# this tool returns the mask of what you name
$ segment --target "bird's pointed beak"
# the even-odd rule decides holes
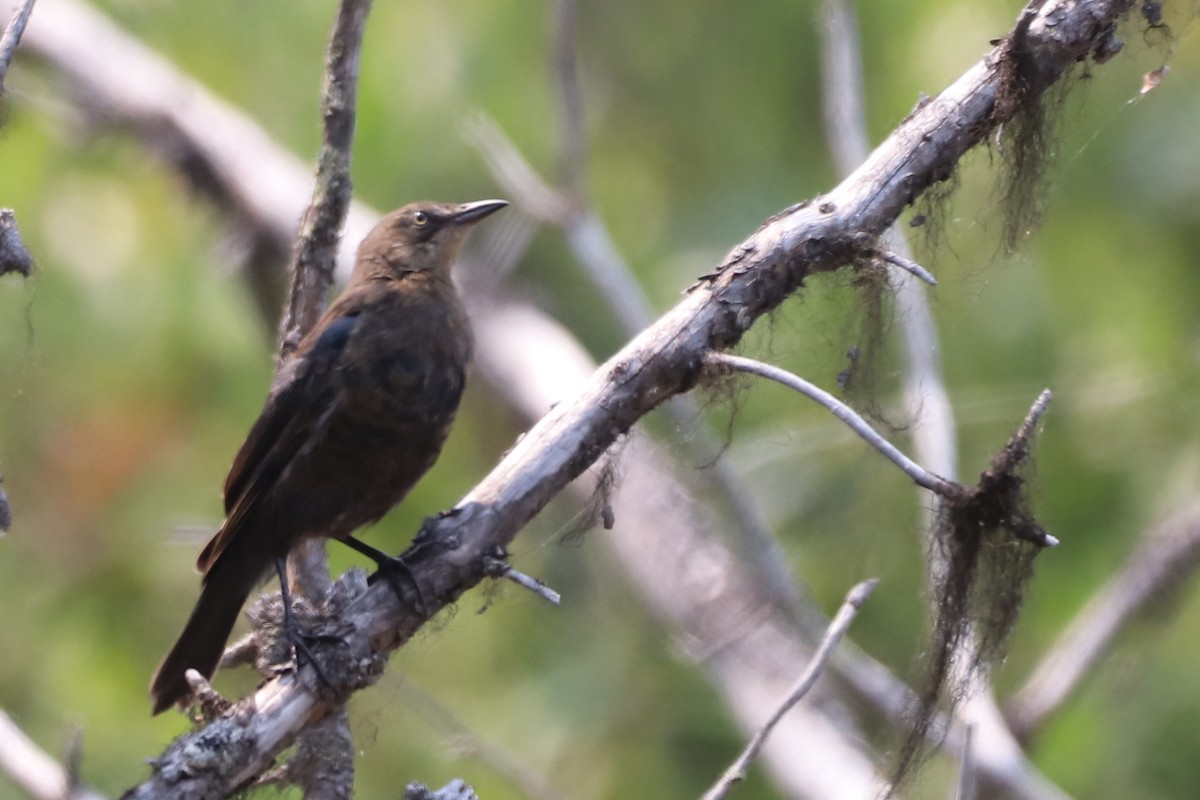
[[[456,210],[451,218],[455,224],[473,224],[510,204],[506,200],[493,199],[472,202],[461,204]]]

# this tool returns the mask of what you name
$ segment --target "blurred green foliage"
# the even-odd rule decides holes
[[[238,276],[222,264],[223,233],[215,215],[152,157],[119,133],[79,130],[47,71],[19,58],[9,76],[0,144],[0,205],[13,207],[39,267],[34,279],[0,278],[0,459],[16,522],[0,548],[0,706],[51,751],[82,726],[85,780],[111,795],[140,779],[147,759],[186,726],[179,714],[150,719],[144,685],[196,596],[195,550],[220,519],[219,491],[227,465],[261,404],[272,368],[269,339]],[[1184,25],[1163,86],[1139,99],[1141,74],[1163,63],[1168,47],[1129,25],[1127,51],[1079,80],[1062,116],[1044,222],[1012,259],[999,256],[998,153],[979,150],[962,164],[962,185],[947,207],[944,246],[921,256],[941,280],[934,297],[948,382],[958,415],[963,475],[977,473],[1045,385],[1057,393],[1040,444],[1038,510],[1064,546],[1043,556],[999,689],[1015,689],[1062,627],[1163,514],[1195,495],[1200,471],[1200,210],[1200,50]],[[575,511],[561,500],[516,540],[516,563],[565,592],[564,608],[551,611],[508,586],[472,593],[445,619],[397,654],[383,684],[357,697],[350,708],[361,746],[359,797],[395,797],[408,779],[435,785],[462,775],[488,800],[519,796],[495,770],[455,751],[411,699],[410,683],[435,696],[481,735],[505,746],[571,798],[696,796],[735,754],[742,740],[712,689],[639,605],[595,533],[575,547],[552,543]],[[770,214],[835,182],[821,127],[815,3],[697,4],[666,0],[581,3],[580,55],[594,201],[659,310]],[[355,168],[357,196],[383,210],[417,198],[470,199],[498,193],[457,127],[479,108],[492,114],[540,170],[555,175],[555,101],[549,73],[550,3],[459,1],[448,3],[376,3],[365,42]],[[883,580],[852,632],[861,646],[905,675],[924,640],[922,557],[914,492],[902,477],[825,415],[776,386],[745,392],[728,458],[747,476],[800,574],[830,612],[850,585],[870,575]],[[1029,751],[1048,776],[1079,798],[1192,798],[1200,785],[1200,686],[1195,679],[1200,599],[1189,587],[1156,624],[1138,624]],[[321,59],[334,4],[309,0],[239,2],[112,0],[103,6],[116,20],[263,124],[281,143],[307,158],[316,153]],[[865,3],[860,10],[872,139],[884,137],[924,92],[933,95],[978,59],[1016,17],[1020,2]],[[854,295],[846,275],[817,278],[749,337],[743,348],[831,387],[854,337]],[[485,472],[521,429],[476,379],[449,447],[430,477],[369,538],[398,550],[425,516],[448,507]],[[542,231],[513,281],[603,358],[623,341],[554,231]],[[758,770],[738,797],[775,797]],[[250,678],[233,674],[217,685],[244,690]],[[895,360],[884,360],[885,383],[894,390]],[[944,797],[935,781],[916,791]],[[16,792],[0,776],[0,798]],[[729,409],[708,412],[723,426]]]

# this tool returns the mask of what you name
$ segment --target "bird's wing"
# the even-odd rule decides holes
[[[197,561],[197,568],[204,573],[224,550],[259,497],[271,488],[299,450],[308,442],[336,402],[338,392],[337,363],[358,323],[357,311],[332,314],[320,324],[310,346],[302,345],[290,363],[282,367],[263,409],[235,458],[225,483],[226,520],[218,532],[203,549]]]

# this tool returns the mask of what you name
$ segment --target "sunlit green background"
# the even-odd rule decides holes
[[[14,208],[38,267],[34,279],[0,278],[0,463],[16,521],[0,545],[0,706],[51,752],[82,729],[84,780],[113,795],[146,775],[144,762],[187,725],[178,713],[151,719],[144,686],[196,597],[195,551],[220,520],[220,487],[232,456],[259,409],[272,369],[270,339],[240,278],[222,259],[227,244],[216,214],[127,136],[80,129],[52,73],[18,57],[0,111],[0,205]],[[1143,530],[1196,494],[1200,471],[1200,143],[1200,46],[1183,27],[1162,88],[1139,99],[1142,73],[1161,64],[1168,49],[1130,26],[1127,52],[1083,77],[1064,108],[1044,225],[1011,260],[1000,253],[996,152],[971,155],[945,217],[944,245],[921,256],[941,279],[934,297],[947,379],[959,418],[963,474],[978,472],[1043,386],[1056,391],[1040,450],[1038,510],[1064,546],[1044,556],[998,689],[1011,692],[1078,608],[1123,562]],[[698,796],[742,743],[715,692],[637,602],[596,533],[572,547],[552,543],[574,512],[568,501],[552,507],[516,541],[522,564],[566,594],[557,611],[507,586],[491,597],[477,591],[393,658],[388,677],[351,704],[360,752],[359,797],[398,797],[403,783],[465,777],[486,800],[519,796],[492,767],[457,751],[411,695],[413,685],[435,696],[485,739],[499,742],[571,799]],[[765,217],[836,182],[821,129],[815,2],[698,3],[667,0],[583,2],[580,23],[581,71],[589,131],[592,198],[660,311]],[[556,118],[549,70],[550,2],[377,2],[366,33],[354,175],[358,197],[383,210],[417,198],[474,199],[499,193],[459,128],[477,109],[487,110],[546,175],[556,174]],[[851,584],[872,575],[883,581],[853,631],[863,648],[906,675],[923,639],[922,560],[915,495],[902,476],[798,397],[766,385],[745,395],[728,458],[747,474],[796,569],[830,612]],[[1092,798],[1190,798],[1200,794],[1199,594],[1189,588],[1134,629],[1029,749],[1036,764],[1073,796]],[[334,3],[314,0],[126,0],[102,4],[117,21],[256,119],[284,145],[310,160],[319,140],[317,106],[323,49]],[[871,135],[878,142],[925,93],[933,95],[975,62],[1015,19],[1020,2],[890,0],[860,7]],[[511,444],[523,425],[476,380],[439,467],[369,539],[397,551],[425,516],[452,505]],[[846,277],[820,278],[756,330],[743,347],[831,387],[854,336],[854,293]],[[542,231],[511,285],[565,324],[601,359],[623,341],[555,231]],[[737,796],[776,797],[759,772]],[[884,361],[885,402],[894,402],[895,365]],[[217,681],[232,692],[250,687],[245,674]],[[945,797],[945,786],[932,780],[917,796]],[[0,797],[18,796],[0,776]]]

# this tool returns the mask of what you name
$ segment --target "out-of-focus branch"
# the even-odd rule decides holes
[[[451,709],[434,697],[409,681],[405,681],[400,687],[408,703],[435,728],[445,742],[455,753],[478,759],[493,769],[513,786],[525,800],[563,800],[563,796],[548,784],[546,780],[506,749],[482,738],[469,728]]]
[[[0,537],[4,536],[10,528],[12,523],[12,513],[8,497],[6,492],[3,488],[3,476],[0,472]]]
[[[587,142],[582,93],[580,89],[577,52],[578,6],[577,0],[556,0],[554,5],[553,38],[553,65],[559,122],[560,159],[561,181],[567,196],[572,202],[581,203],[586,196],[585,186]]]
[[[876,586],[878,581],[872,579],[858,584],[852,588],[830,625],[816,652],[803,673],[791,688],[783,701],[763,726],[757,731],[738,758],[722,775],[714,786],[703,796],[703,800],[720,800],[725,797],[735,784],[745,779],[749,767],[757,758],[766,741],[785,714],[805,697],[823,671],[829,657]]]
[[[1008,705],[1007,716],[1017,736],[1024,741],[1033,737],[1062,707],[1113,646],[1120,633],[1153,603],[1166,601],[1193,576],[1200,563],[1200,505],[1191,505],[1177,513],[1147,535],[1119,572],[1095,593],[1055,643]]]
[[[78,777],[46,753],[27,737],[7,714],[0,710],[0,771],[7,775],[33,800],[103,800],[102,796],[81,786],[78,781]]]
[[[13,12],[0,39],[0,94],[3,93],[6,74],[14,53],[20,41],[33,8],[35,0],[24,0]]]
[[[866,157],[870,150],[864,105],[865,91],[863,83],[861,50],[856,10],[852,0],[825,0],[821,7],[820,29],[821,33],[822,87],[821,98],[826,138],[839,174],[849,175]]]
[[[464,133],[480,153],[494,178],[525,212],[544,223],[561,227],[573,254],[597,287],[623,330],[631,336],[643,329],[653,318],[653,308],[633,273],[620,254],[603,224],[586,203],[586,196],[573,197],[548,185],[490,117],[481,114],[464,126]]]
[[[233,113],[220,99],[182,74],[165,58],[117,28],[104,16],[82,0],[40,0],[38,15],[29,27],[21,54],[45,60],[69,78],[74,92],[71,99],[95,123],[115,125],[136,135],[144,145],[180,172],[198,192],[212,198],[218,210],[237,209],[229,218],[247,243],[246,274],[265,320],[278,320],[280,302],[279,257],[287,258],[293,249],[297,227],[313,189],[311,166],[276,145],[262,128],[243,114]],[[339,271],[347,275],[358,243],[376,217],[359,203],[352,203],[338,255]],[[12,11],[15,0],[0,0],[0,10]],[[245,176],[267,176],[267,181],[247,180]]]

